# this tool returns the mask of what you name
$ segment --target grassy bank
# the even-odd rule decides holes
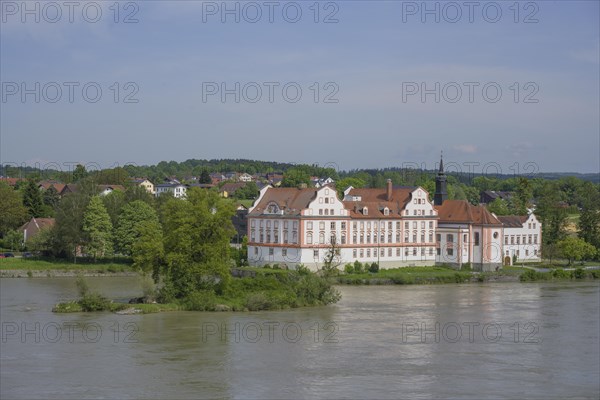
[[[85,260],[78,260],[78,264],[71,261],[46,259],[18,258],[10,258],[4,258],[0,259],[0,270],[18,270],[47,271],[54,270],[59,271],[92,272],[105,273],[126,272],[133,271],[130,263],[126,260],[109,261],[105,260],[96,262]]]
[[[586,270],[578,268],[574,270],[555,269],[547,272],[540,272],[533,270],[527,270],[519,276],[521,282],[548,281],[582,280],[587,279],[600,279],[600,270]]]
[[[470,271],[457,271],[449,268],[437,267],[403,267],[405,268],[383,269],[376,273],[365,272],[345,274],[337,277],[337,281],[342,284],[424,284],[447,283],[459,283],[468,282],[473,275]]]

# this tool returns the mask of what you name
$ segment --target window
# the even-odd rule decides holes
[[[417,233],[418,232],[414,231],[412,237],[412,242],[415,243],[417,242]]]
[[[397,221],[396,224],[396,230],[400,230],[401,229],[401,225],[400,221]]]
[[[405,231],[404,238],[404,242],[407,243],[409,242],[409,232],[407,231]]]
[[[468,242],[468,236],[469,235],[465,234],[463,236],[463,242],[466,243]]]
[[[405,229],[409,229],[409,222],[407,222],[409,221],[405,222],[404,227]]]
[[[534,234],[534,244],[538,244],[538,235],[536,234]]]
[[[390,222],[392,221],[388,222],[388,230],[392,230],[392,222]]]
[[[447,251],[447,255],[449,256],[453,256],[453,250],[452,248],[448,248]]]
[[[432,256],[433,256],[433,247],[430,247],[429,250],[429,255]]]
[[[514,235],[511,235],[510,238],[510,244],[513,245],[514,245],[515,241]]]
[[[421,243],[424,243],[425,241],[425,234],[424,230],[421,234]]]
[[[273,256],[274,250],[273,248],[269,248],[269,255],[272,256]]]
[[[329,198],[325,198],[324,200],[325,204],[329,204]]]
[[[323,215],[323,209],[319,209],[319,215]]]
[[[371,243],[371,235],[369,234],[367,234],[367,243]]]
[[[499,234],[498,232],[494,232],[493,234],[493,238],[496,239],[498,238]]]
[[[323,198],[319,198],[319,204],[323,204]]]
[[[368,207],[364,207],[363,210],[363,215],[368,215]]]
[[[310,222],[307,222],[307,228],[308,230],[312,230],[313,229],[313,225],[312,221],[308,221]],[[287,222],[286,223],[287,225]]]
[[[255,227],[255,221],[253,218],[251,221],[251,227]]]
[[[437,243],[441,242],[441,234],[436,234],[436,242],[439,242]]]
[[[369,249],[371,248],[367,249],[367,257],[370,257],[371,255],[371,249]]]
[[[289,221],[284,221],[284,229],[287,229],[289,224]]]
[[[383,232],[381,232],[380,239],[380,243],[385,243],[385,236]]]
[[[533,229],[536,229],[536,223],[533,223]]]
[[[353,258],[357,258],[357,249],[353,249]]]
[[[504,240],[505,238],[504,243],[506,245],[510,244],[509,243],[509,236],[507,235],[505,235]]]
[[[532,244],[532,236],[530,233],[528,236],[528,244]]]
[[[392,248],[388,248],[388,257],[392,257]]]
[[[316,259],[320,258],[319,257],[319,251],[320,250],[317,249],[313,250],[313,257]]]
[[[283,235],[284,243],[288,243],[288,231],[284,231]]]
[[[353,244],[357,244],[357,233],[355,232],[353,232]]]
[[[401,256],[401,250],[400,248],[396,248],[396,256],[399,257]]]
[[[451,234],[447,234],[446,241],[449,243],[453,243],[454,241],[453,235]]]
[[[319,230],[324,230],[325,228],[325,222],[319,222]]]
[[[346,222],[341,222],[341,228],[342,230],[346,230]]]
[[[342,232],[341,237],[341,244],[346,244],[346,233],[344,232]]]
[[[363,258],[364,256],[364,249],[360,249],[360,258]]]
[[[271,221],[267,221],[267,224],[266,225],[268,230],[271,226]]]
[[[480,240],[479,236],[479,232],[475,232],[474,235],[474,246],[479,246],[479,240]]]
[[[520,235],[517,235],[516,238],[516,244],[519,245],[520,243],[520,237],[521,239]]]
[[[334,215],[334,209],[330,209],[330,215]]]
[[[429,229],[433,229],[433,221],[429,221]]]
[[[528,223],[528,229],[531,229],[532,225],[531,223]]]
[[[325,236],[324,232],[320,232],[319,237],[319,243],[321,244],[325,244]]]
[[[389,210],[386,206],[383,211],[384,211],[384,215],[387,216],[389,215]]]
[[[357,230],[357,223],[355,220],[353,223],[353,229],[356,230]]]
[[[298,226],[298,221],[294,221],[293,224],[293,229],[296,230],[297,230]]]
[[[329,209],[325,209],[325,215],[329,215]]]
[[[410,248],[406,247],[408,248],[405,248],[405,256],[408,256],[409,254]]]
[[[425,229],[425,221],[421,221],[421,229]]]
[[[313,236],[312,232],[308,232],[307,235],[307,244],[313,244]]]
[[[427,248],[423,247],[421,249],[421,256],[425,256],[426,249]]]
[[[414,228],[412,229],[417,229],[417,221],[413,221],[412,227]]]
[[[367,223],[367,229],[369,229],[370,231],[371,227],[371,223],[369,220]]]
[[[293,235],[292,240],[293,243],[297,243],[298,238],[297,237],[297,231],[293,231]]]
[[[413,256],[416,256],[417,254],[417,248],[415,248],[417,247],[413,248]]]
[[[437,248],[436,251],[437,256],[440,256],[441,254],[441,249],[439,248]]]
[[[528,256],[529,255],[529,251],[527,248],[525,251],[525,255]]]
[[[364,242],[364,234],[362,231],[360,234],[360,243],[363,244]]]
[[[258,255],[258,247],[255,247],[254,250],[254,254],[257,255]]]
[[[428,242],[431,243],[433,242],[433,232],[431,231],[430,230],[428,238]]]
[[[335,230],[336,228],[336,224],[335,222],[331,222],[330,224],[330,228],[331,230]]]

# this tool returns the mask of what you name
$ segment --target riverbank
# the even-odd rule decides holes
[[[70,262],[63,260],[19,258],[5,258],[0,260],[0,277],[13,278],[68,277],[85,276],[89,277],[108,276],[122,277],[125,276],[134,276],[138,274],[127,260],[107,261],[94,262],[81,260],[77,263]]]

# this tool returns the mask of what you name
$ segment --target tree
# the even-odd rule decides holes
[[[510,213],[508,206],[505,200],[504,200],[500,198],[497,198],[487,205],[488,210],[493,213],[500,216],[505,215],[509,215]]]
[[[58,256],[72,255],[75,263],[77,258],[78,248],[84,243],[83,224],[83,220],[84,214],[91,197],[84,192],[78,192],[64,196],[56,210],[56,219],[55,234],[56,240],[52,249],[53,253]]]
[[[541,190],[536,210],[536,214],[542,223],[543,235],[544,244],[550,244],[555,243],[563,239],[566,234],[567,211],[561,202],[561,198],[557,185],[551,182],[545,182],[544,186]]]
[[[212,183],[212,180],[209,173],[207,169],[202,169],[198,180],[200,184],[208,184]]]
[[[11,230],[5,234],[4,239],[5,245],[6,245],[13,251],[20,251],[23,247],[23,233],[15,230]]]
[[[323,264],[322,268],[326,276],[334,275],[337,271],[338,266],[342,264],[341,253],[341,249],[340,245],[337,240],[337,235],[332,235],[328,246],[324,256]]]
[[[511,200],[512,201],[511,208],[511,213],[517,215],[527,215],[533,193],[532,186],[527,178],[519,177],[517,182],[517,186],[515,194]]]
[[[79,164],[77,164],[73,172],[73,182],[77,183],[88,176],[88,173],[83,165]]]
[[[5,235],[10,230],[15,229],[22,225],[27,220],[28,214],[27,208],[23,205],[22,196],[20,192],[13,189],[9,186],[2,182],[0,182],[0,236]]]
[[[346,177],[336,182],[335,186],[336,186],[338,197],[342,200],[344,196],[344,192],[347,188],[351,186],[354,188],[362,188],[366,185],[365,181],[359,178],[351,177]]]
[[[28,209],[29,217],[40,217],[44,216],[44,206],[42,196],[40,191],[37,185],[34,180],[29,180],[23,191],[23,205]]]
[[[54,186],[51,186],[43,192],[43,203],[48,207],[49,207],[54,210],[58,205],[60,201],[60,196],[58,192]]]
[[[600,194],[596,186],[590,182],[585,182],[580,189],[581,206],[580,217],[578,225],[579,230],[578,235],[579,237],[599,249],[600,249]]]
[[[112,234],[113,227],[108,213],[100,197],[94,195],[86,208],[83,219],[83,231],[86,235],[86,251],[92,255],[96,261],[96,259],[112,253],[113,249]]]
[[[150,221],[156,225],[160,225],[156,211],[150,206],[141,200],[137,200],[123,206],[119,214],[115,230],[115,244],[116,250],[126,255],[132,255],[132,246],[137,240],[140,234],[139,227],[141,223]]]
[[[248,182],[242,187],[241,187],[235,191],[234,196],[235,198],[244,200],[242,199],[252,200],[256,198],[258,196],[259,192],[258,188],[255,182]]]
[[[567,258],[570,266],[574,260],[578,261],[589,258],[593,258],[596,254],[597,250],[595,247],[590,244],[579,238],[573,237],[567,237],[557,243],[559,249],[563,257]]]
[[[310,175],[302,169],[296,168],[291,168],[284,173],[283,178],[281,184],[282,187],[298,187],[305,184],[308,188],[311,184],[310,179]]]
[[[104,206],[110,217],[111,222],[113,226],[116,226],[118,219],[120,213],[122,208],[126,203],[125,193],[119,190],[115,190],[101,197]]]
[[[155,282],[159,282],[160,270],[164,263],[164,258],[165,254],[164,249],[162,228],[157,220],[149,219],[139,223],[136,227],[135,239],[131,246],[131,251],[134,267],[142,271],[144,274],[151,273]]]
[[[137,185],[131,185],[126,189],[125,194],[125,201],[128,203],[138,200],[142,201],[152,206],[154,202],[154,199],[151,193],[148,192],[144,187]]]
[[[235,212],[232,202],[220,197],[216,192],[203,190],[196,188],[192,188],[187,191],[187,201],[173,198],[168,199],[161,209],[164,234],[164,245],[166,265],[163,271],[165,282],[164,298],[184,298],[195,292],[202,290],[212,290],[220,292],[226,288],[230,279],[229,265],[230,259],[230,241],[235,232],[231,219]]]

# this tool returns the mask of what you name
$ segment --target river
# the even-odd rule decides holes
[[[295,398],[418,399],[459,398],[472,399],[495,398],[600,398],[600,356],[599,331],[600,285],[596,282],[534,283],[503,283],[421,286],[340,286],[343,297],[338,304],[325,307],[268,312],[224,313],[174,312],[143,315],[119,315],[108,313],[52,314],[51,309],[56,302],[77,297],[73,278],[0,279],[0,315],[2,323],[0,362],[0,398],[77,398]],[[141,295],[138,278],[89,278],[90,286],[111,298],[122,299]]]

